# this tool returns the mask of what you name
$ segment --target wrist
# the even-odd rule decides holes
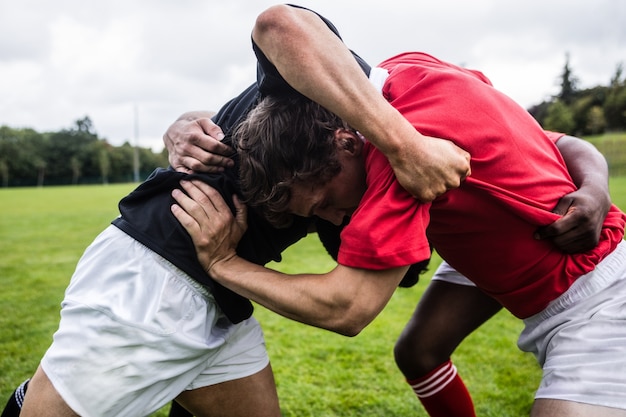
[[[209,265],[206,271],[213,279],[221,283],[226,277],[225,271],[227,271],[232,268],[230,265],[236,261],[237,255],[233,254],[226,257],[216,260]]]
[[[406,159],[410,157],[412,161],[421,160],[427,153],[426,147],[428,142],[423,139],[425,138],[410,125],[410,130],[407,130],[393,134],[387,142],[388,144],[386,149],[380,149],[387,158],[394,169],[397,169],[407,164],[413,163]]]
[[[367,138],[391,161],[395,161],[402,160],[405,156],[407,146],[408,142],[413,149],[419,148],[423,145],[422,136],[408,120],[393,108],[391,107],[389,117],[382,119],[385,123],[371,133],[371,137],[366,135]]]

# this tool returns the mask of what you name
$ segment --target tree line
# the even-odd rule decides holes
[[[167,166],[167,156],[166,152],[156,153],[148,148],[135,147],[127,142],[120,146],[114,146],[98,136],[89,117],[76,120],[74,127],[54,132],[38,132],[30,128],[13,128],[6,126],[0,126],[0,179],[3,187],[13,186],[54,185],[131,182],[142,180],[158,166]]]
[[[41,133],[29,128],[17,129],[0,125],[0,178],[2,187],[21,186],[129,182],[143,180],[156,167],[167,166],[167,152],[155,153],[150,148],[137,148],[127,142],[117,147],[98,137],[88,116],[76,121],[73,127],[55,132]],[[608,85],[584,89],[578,89],[579,81],[571,69],[568,55],[562,72],[559,77],[560,91],[557,95],[527,110],[544,128],[581,137],[615,131],[626,131],[626,82],[623,72],[623,65],[619,64]]]
[[[566,55],[566,62],[559,78],[560,86],[560,92],[554,97],[530,108],[529,111],[533,116],[546,129],[565,133],[576,136],[598,135],[607,132],[626,131],[626,80],[623,73],[623,63],[618,64],[615,72],[609,81],[608,85],[584,89],[578,89],[579,79],[574,75],[569,62],[569,55]]]

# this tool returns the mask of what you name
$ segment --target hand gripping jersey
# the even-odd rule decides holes
[[[218,304],[231,322],[237,323],[251,316],[253,310],[252,304],[246,299],[227,289],[211,279],[203,269],[197,259],[195,249],[190,237],[170,211],[169,207],[175,202],[171,196],[172,189],[179,187],[179,181],[184,178],[189,179],[198,178],[219,190],[223,197],[232,208],[232,195],[237,192],[234,173],[222,175],[188,175],[169,169],[157,169],[148,179],[129,195],[120,201],[119,206],[121,216],[112,222],[117,227],[182,270],[195,280],[209,288]],[[261,266],[270,261],[280,261],[282,251],[306,235],[309,223],[308,219],[297,218],[289,229],[274,229],[251,210],[249,210],[249,226],[237,249],[238,255]]]
[[[180,188],[179,180],[197,178],[217,189],[233,210],[232,195],[237,193],[237,167],[220,174],[205,174],[189,175],[177,172],[172,169],[156,169],[147,180],[119,203],[120,217],[111,222],[117,227],[167,260],[197,281],[209,288],[221,309],[232,322],[237,323],[251,316],[253,309],[252,304],[246,299],[227,289],[211,279],[203,269],[197,259],[192,239],[169,210],[174,201],[170,192],[175,188]],[[237,249],[238,254],[249,261],[262,265],[270,261],[280,261],[282,251],[306,235],[310,223],[310,219],[296,218],[292,226],[286,229],[276,229],[271,226],[252,210],[248,212],[248,228]],[[222,108],[213,120],[226,132],[225,142],[229,143],[231,130],[236,124],[258,100],[258,90],[254,84]]]

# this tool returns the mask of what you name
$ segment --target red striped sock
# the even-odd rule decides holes
[[[475,411],[471,397],[461,378],[458,374],[455,366],[449,360],[425,376],[414,380],[407,380],[418,397],[425,409],[431,417],[476,417]]]

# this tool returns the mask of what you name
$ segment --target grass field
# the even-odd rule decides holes
[[[626,176],[626,132],[610,132],[599,135],[587,137],[585,139],[594,145],[605,157],[609,167],[609,171],[612,176]]]
[[[64,289],[83,250],[117,213],[117,201],[135,186],[129,183],[124,185],[6,189],[0,190],[0,320],[0,402],[4,402],[16,386],[33,373],[57,326],[59,306]],[[392,357],[393,344],[429,280],[427,274],[418,285],[410,289],[399,289],[385,310],[368,328],[355,338],[347,338],[289,321],[257,306],[255,314],[263,326],[276,377],[284,416],[426,416],[395,367]],[[532,357],[517,350],[515,342],[522,323],[503,311],[465,341],[453,358],[472,393],[480,416],[515,417],[528,414],[540,372]],[[309,237],[287,251],[283,262],[274,266],[285,271],[325,271],[333,267],[314,237]],[[614,203],[626,208],[626,176],[610,180]],[[155,415],[166,416],[165,409]]]

